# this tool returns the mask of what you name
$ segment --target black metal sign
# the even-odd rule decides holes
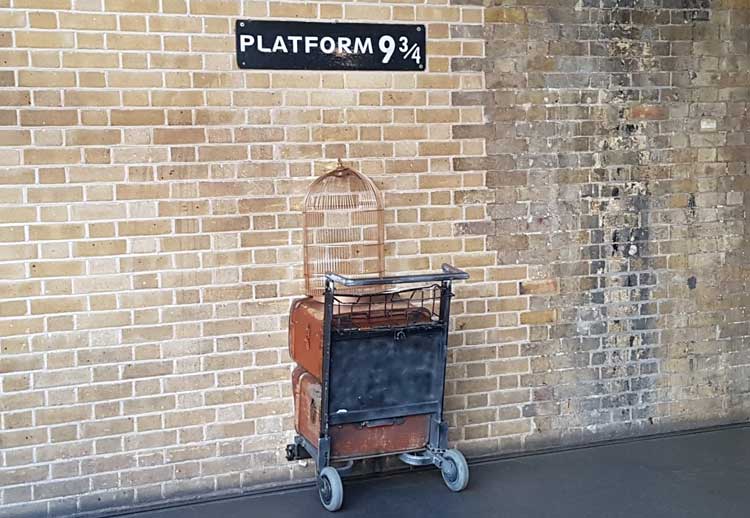
[[[238,67],[245,69],[308,70],[372,70],[395,71],[423,71],[426,67],[426,29],[424,25],[373,24],[353,23],[322,23],[312,22],[236,20],[236,42]]]

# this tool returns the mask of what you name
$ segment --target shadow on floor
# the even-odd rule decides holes
[[[496,461],[472,465],[470,486],[460,494],[451,493],[444,485],[439,472],[434,470],[363,480],[344,481],[345,493],[343,509],[335,516],[348,517],[400,516],[404,518],[456,516],[507,518],[632,518],[636,517],[681,518],[750,517],[750,427],[650,439]],[[247,518],[263,517],[308,518],[334,516],[321,508],[315,489],[302,489],[286,492],[226,499],[128,515],[134,518]]]

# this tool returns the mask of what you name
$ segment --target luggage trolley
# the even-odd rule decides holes
[[[317,485],[321,503],[329,511],[337,511],[344,501],[341,475],[349,472],[355,460],[386,455],[396,455],[408,465],[434,465],[441,470],[446,485],[453,491],[462,491],[469,482],[469,468],[463,455],[456,449],[447,449],[447,423],[442,419],[452,281],[468,279],[469,274],[444,263],[441,273],[358,279],[327,273],[325,281],[323,335],[323,360],[319,412],[313,399],[305,410],[319,416],[318,437],[298,431],[293,444],[287,445],[286,452],[288,461],[311,458],[316,462]],[[336,468],[333,462],[345,464]]]

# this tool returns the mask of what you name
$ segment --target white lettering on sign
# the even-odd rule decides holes
[[[380,51],[384,53],[383,63],[386,64],[390,61],[392,57],[396,47],[396,43],[393,37],[387,35],[380,38],[379,43],[379,47]]]
[[[315,48],[326,54],[342,53],[349,54],[374,54],[374,45],[371,38],[352,38],[341,36],[336,38],[329,36],[322,37],[314,36],[288,36],[278,35],[272,42],[266,41],[262,35],[240,35],[240,51],[244,52],[253,47],[263,53],[300,53],[311,54]],[[380,50],[386,54],[383,63],[388,63],[392,57],[396,46],[395,40],[390,36],[384,36],[379,39],[378,45]]]
[[[409,71],[426,70],[426,27],[421,25],[380,24],[366,23],[331,23],[260,20],[236,20],[236,35],[237,65],[244,69],[301,70],[376,70]]]
[[[241,35],[240,38],[240,48],[242,52],[246,51],[247,47],[251,47],[254,45],[255,41],[254,37],[250,35]]]
[[[276,41],[274,42],[273,49],[272,49],[274,53],[279,52],[288,53],[288,49],[286,45],[285,40],[282,38],[276,38]]]
[[[334,53],[336,46],[335,40],[331,37],[323,37],[320,41],[320,48],[325,54],[330,54]]]
[[[294,53],[298,53],[299,51],[299,43],[304,39],[300,36],[289,36],[288,38],[292,43],[292,52]]]
[[[346,37],[339,37],[338,40],[338,46],[341,52],[344,53],[349,54],[353,53],[351,48],[352,42],[350,38]]]
[[[363,40],[360,38],[356,38],[354,44],[354,54],[373,54],[373,44],[370,38]]]
[[[305,38],[305,53],[308,54],[310,53],[312,48],[318,47],[318,37],[316,36],[308,36],[306,37]]]

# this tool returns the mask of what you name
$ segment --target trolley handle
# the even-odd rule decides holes
[[[413,283],[434,282],[458,280],[464,280],[469,279],[469,274],[446,263],[442,264],[442,273],[398,276],[356,279],[333,273],[326,273],[326,280],[335,283],[348,287],[358,287],[378,285],[387,285]]]

